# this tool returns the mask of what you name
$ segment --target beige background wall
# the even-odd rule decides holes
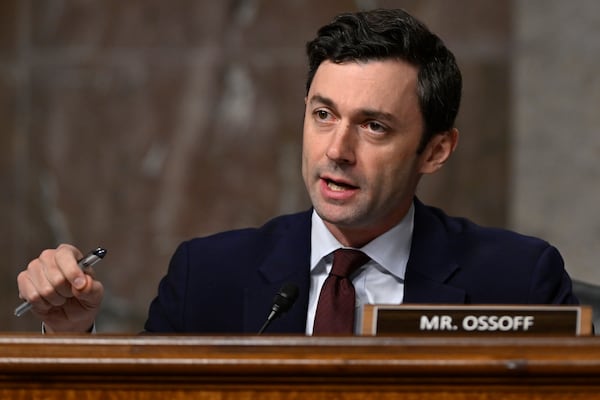
[[[600,2],[579,0],[572,2],[537,0],[507,1],[485,0],[342,1],[300,0],[162,1],[6,0],[0,3],[0,286],[0,331],[35,330],[40,326],[30,315],[16,320],[11,312],[18,303],[15,276],[42,249],[68,240],[86,250],[102,244],[110,253],[97,270],[108,292],[99,324],[102,331],[138,332],[142,327],[146,310],[175,246],[184,239],[223,230],[260,224],[276,214],[301,210],[309,206],[299,174],[305,70],[304,43],[337,12],[366,7],[403,7],[419,17],[444,39],[456,54],[465,77],[464,101],[458,122],[462,137],[458,152],[442,173],[423,182],[421,199],[487,225],[506,226],[547,238],[562,249],[573,277],[600,281],[594,265],[600,236],[600,219],[597,215],[600,141],[597,136],[600,50]]]
[[[593,0],[567,2],[552,0],[548,1],[517,1],[515,6],[512,101],[513,127],[514,144],[511,148],[512,181],[510,197],[510,226],[545,238],[558,245],[573,275],[587,281],[600,285],[600,24],[600,3]]]

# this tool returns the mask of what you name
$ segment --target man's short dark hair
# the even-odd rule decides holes
[[[309,61],[309,68],[306,88],[307,94],[315,74],[320,64],[326,60],[338,63],[349,61],[363,61],[393,59],[402,60],[418,68],[417,92],[424,124],[424,133],[418,150],[419,154],[434,135],[452,129],[459,109],[462,87],[462,78],[454,56],[446,47],[439,37],[431,32],[425,25],[403,10],[378,9],[374,10],[340,14],[330,23],[320,28],[315,39],[307,43],[306,48]]]

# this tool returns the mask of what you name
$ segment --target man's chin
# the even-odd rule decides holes
[[[346,209],[342,209],[339,207],[325,207],[320,209],[315,208],[317,213],[321,218],[325,222],[340,228],[349,229],[360,226],[359,220],[355,212],[352,212]]]

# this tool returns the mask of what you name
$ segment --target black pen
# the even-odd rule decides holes
[[[90,268],[98,262],[103,259],[107,252],[105,248],[98,247],[79,260],[77,262],[79,267],[87,274]],[[24,314],[32,307],[31,304],[25,301],[14,310],[14,315],[18,317],[22,316]]]

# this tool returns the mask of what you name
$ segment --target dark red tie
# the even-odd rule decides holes
[[[324,282],[318,301],[313,329],[313,335],[326,334],[354,334],[355,297],[355,290],[351,281],[348,277],[361,266],[365,264],[369,259],[367,255],[361,251],[350,249],[338,249],[333,254],[333,264],[331,272]]]

